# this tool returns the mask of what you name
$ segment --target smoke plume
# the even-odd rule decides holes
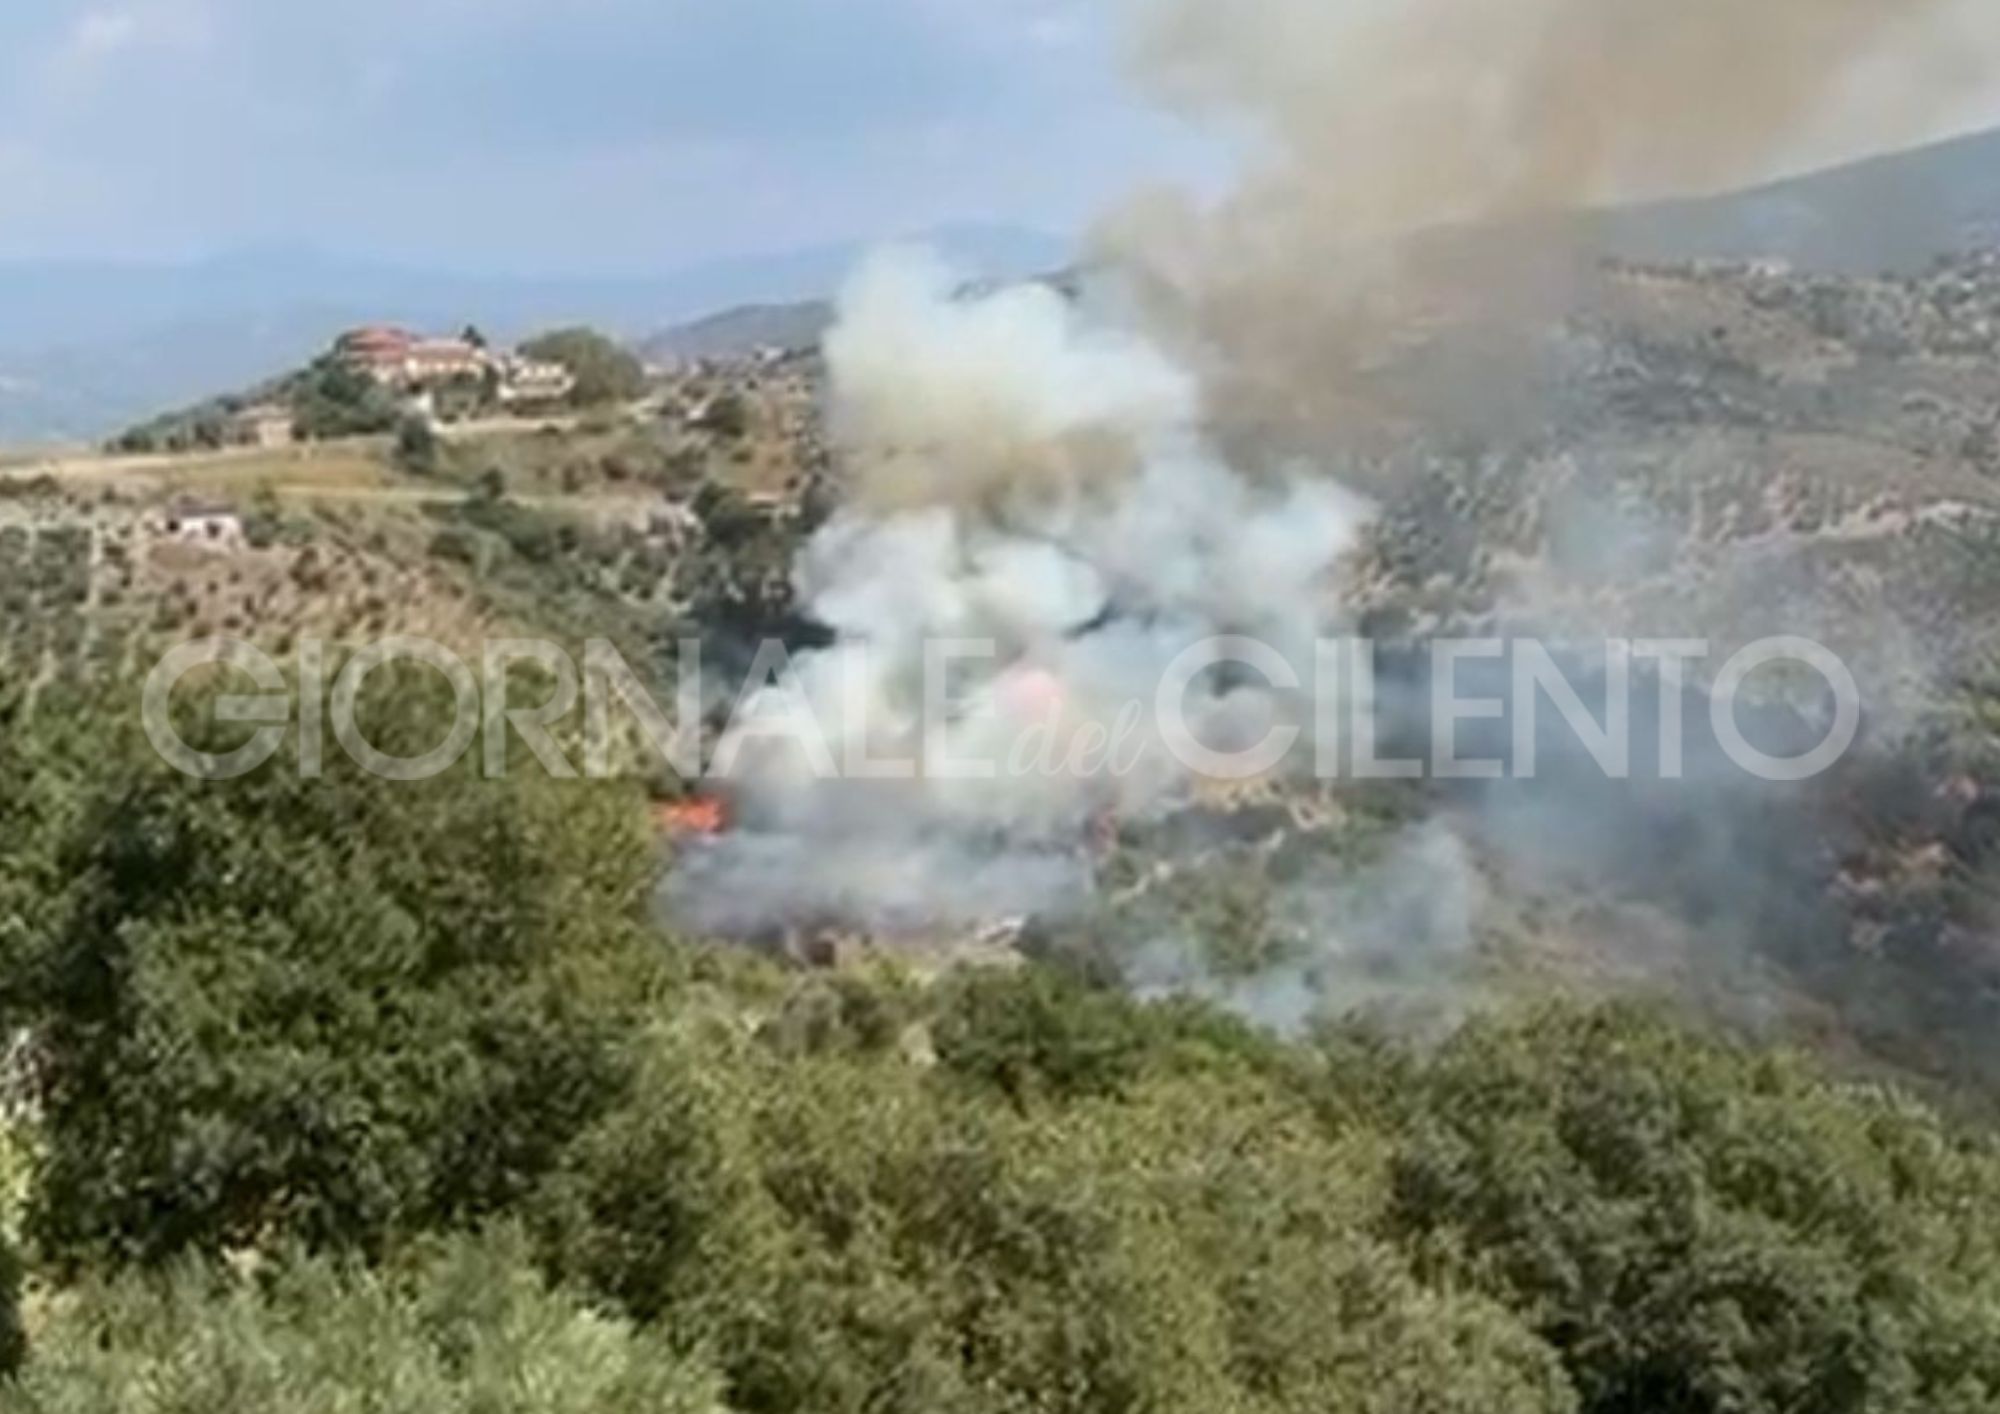
[[[1439,820],[1409,827],[1390,840],[1381,857],[1360,869],[1340,869],[1332,860],[1273,891],[1268,902],[1273,957],[1246,973],[1216,966],[1212,940],[1171,925],[1139,940],[1123,969],[1138,996],[1199,996],[1280,1033],[1295,1034],[1330,1016],[1366,1012],[1396,1024],[1448,1021],[1481,1001],[1476,988],[1477,925],[1487,886],[1464,842]]]
[[[669,885],[673,907],[696,925],[745,934],[848,927],[899,936],[1087,907],[1095,893],[1094,824],[1171,813],[1205,784],[1161,746],[1151,702],[1171,662],[1200,639],[1235,633],[1267,642],[1311,684],[1313,640],[1348,628],[1357,610],[1342,573],[1372,514],[1341,482],[1382,490],[1380,451],[1484,433],[1513,415],[1546,416],[1541,339],[1589,244],[1577,207],[1738,183],[1854,132],[1889,146],[1954,102],[1986,69],[1946,0],[1138,0],[1137,67],[1154,95],[1241,138],[1242,179],[1218,201],[1162,191],[1130,195],[1103,223],[1099,248],[1117,303],[1034,285],[969,296],[925,256],[882,257],[854,278],[826,346],[843,506],[795,566],[799,600],[836,643],[795,663],[740,713],[716,760],[742,828],[694,850]],[[1138,986],[1203,991],[1285,1026],[1321,1008],[1420,989],[1467,960],[1485,890],[1473,858],[1445,825],[1426,825],[1396,845],[1375,873],[1292,888],[1279,910],[1304,937],[1296,966],[1241,982],[1206,976],[1196,941],[1168,934],[1139,941],[1132,962]],[[1473,808],[1494,835],[1532,851],[1520,821],[1548,817],[1639,874],[1652,870],[1663,831],[1698,838],[1736,805],[1697,791],[1644,810],[1622,795],[1572,792],[1559,778],[1523,807]],[[1219,747],[1255,740],[1276,720],[1310,727],[1339,707],[1254,681],[1205,678],[1190,697],[1196,732]],[[1801,863],[1754,872],[1737,849],[1692,848],[1666,899],[1800,894]],[[969,640],[991,651],[951,663],[941,692],[934,647]]]
[[[843,925],[898,932],[1069,908],[1088,895],[1091,822],[1156,812],[1194,784],[1160,739],[1153,700],[1170,664],[1203,639],[1234,633],[1274,645],[1309,685],[1315,639],[1342,622],[1335,568],[1366,522],[1366,507],[1321,474],[1248,480],[1221,463],[1203,439],[1197,384],[1136,331],[1039,284],[961,298],[949,273],[927,256],[905,252],[879,258],[853,280],[827,344],[832,425],[848,492],[844,508],[809,543],[795,571],[801,604],[838,637],[748,703],[719,747],[714,768],[736,800],[743,828],[698,852],[673,885],[683,914],[737,931]],[[1298,695],[1255,683],[1203,684],[1188,695],[1188,726],[1218,750],[1312,715]]]
[[[1522,397],[1523,314],[1544,314],[1574,274],[1574,243],[1588,241],[1576,210],[1609,201],[1703,192],[1752,181],[1847,137],[1885,147],[1916,138],[1991,73],[1992,24],[1948,0],[1687,0],[1669,5],[1633,0],[1140,0],[1137,71],[1163,102],[1243,137],[1245,176],[1219,203],[1163,191],[1132,199],[1105,227],[1113,257],[1148,270],[1163,324],[1202,352],[1215,400],[1239,425],[1303,427],[1313,438],[1354,440],[1389,423],[1464,415],[1467,397],[1510,373]],[[1380,375],[1424,328],[1450,323],[1475,369],[1439,395],[1434,367],[1420,389],[1386,389]],[[1502,327],[1480,358],[1466,326]]]

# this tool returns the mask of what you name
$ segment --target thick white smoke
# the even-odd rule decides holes
[[[716,758],[743,827],[684,862],[673,902],[696,925],[743,931],[835,924],[914,933],[1075,905],[1090,897],[1092,821],[1164,811],[1201,784],[1160,742],[1153,699],[1170,663],[1200,640],[1237,633],[1269,643],[1311,684],[1313,639],[1348,627],[1338,571],[1369,513],[1323,474],[1275,470],[1293,450],[1397,448],[1407,428],[1486,427],[1518,401],[1510,374],[1534,369],[1529,329],[1567,275],[1568,226],[1547,214],[1614,196],[1721,184],[1767,167],[1845,98],[1862,60],[1891,70],[1866,105],[1890,130],[1962,83],[1947,0],[1706,0],[1641,6],[1600,0],[1365,0],[1142,0],[1141,72],[1168,102],[1222,120],[1249,140],[1243,181],[1217,202],[1170,194],[1130,203],[1105,234],[1145,313],[1143,327],[1036,285],[962,297],[936,262],[908,253],[878,260],[853,281],[826,349],[845,510],[815,538],[795,570],[801,602],[838,637],[757,699]],[[1309,728],[1333,707],[1255,683],[1214,677],[1191,693],[1193,725],[1219,748],[1246,744],[1279,719]],[[1470,933],[1456,919],[1477,902],[1470,867],[1433,833],[1396,857],[1395,879],[1420,881],[1389,896],[1453,901],[1418,929],[1454,956]],[[1340,888],[1313,908],[1341,919],[1310,980],[1370,951],[1380,929]],[[1477,355],[1398,384],[1403,344],[1442,328]],[[968,639],[992,646],[989,657],[945,660],[943,646]]]
[[[1272,645],[1310,686],[1315,638],[1342,623],[1336,568],[1367,520],[1367,508],[1321,476],[1250,482],[1217,461],[1201,436],[1195,383],[1138,334],[1039,284],[967,297],[933,258],[906,251],[877,259],[852,282],[829,340],[830,414],[845,480],[845,509],[811,541],[795,571],[801,603],[839,638],[750,702],[719,746],[714,769],[735,799],[743,828],[691,858],[676,883],[677,903],[694,921],[733,928],[841,924],[906,931],[1062,908],[1087,897],[1092,820],[1158,811],[1194,784],[1160,736],[1154,700],[1172,662],[1205,639],[1240,634]],[[1214,749],[1241,750],[1281,721],[1310,727],[1310,703],[1254,680],[1224,687],[1199,682],[1187,698],[1187,724]]]

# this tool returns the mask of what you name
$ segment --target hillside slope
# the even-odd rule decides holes
[[[1803,269],[1831,273],[1913,272],[1942,252],[1992,243],[2000,234],[2000,131],[1988,131],[1905,151],[1894,152],[1720,196],[1652,203],[1601,213],[1592,218],[1596,242],[1610,254],[1646,261],[1784,259]]]
[[[654,363],[741,358],[764,348],[796,350],[815,347],[834,320],[834,307],[828,301],[818,300],[789,304],[761,304],[735,308],[653,335],[638,346],[641,356]]]

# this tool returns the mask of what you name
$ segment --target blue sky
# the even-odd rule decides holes
[[[1000,221],[1068,234],[1147,176],[1217,170],[1216,152],[1139,104],[1121,78],[1114,18],[1131,0],[0,0],[0,257],[180,260],[252,249],[295,249],[476,273],[646,273],[737,255],[909,233],[946,223]],[[1994,120],[1999,101],[1976,105],[1944,128]],[[1813,158],[1869,146],[1869,134],[1853,134]],[[1983,14],[1991,0],[1953,0]]]
[[[999,220],[1067,232],[1144,174],[1187,169],[1199,149],[1126,94],[1104,0],[225,0],[0,0],[0,257],[190,258],[253,247],[311,247],[340,254],[462,269],[608,273],[661,269],[717,256],[909,231],[947,222]]]

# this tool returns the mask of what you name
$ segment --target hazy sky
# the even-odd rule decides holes
[[[1140,171],[1183,164],[1185,145],[1124,93],[1102,3],[1084,0],[223,0],[0,0],[0,254],[176,258],[268,244],[484,269],[638,271],[735,251],[776,249],[957,221],[997,220],[1068,231]]]
[[[268,245],[477,270],[650,271],[709,257],[989,219],[1068,232],[1146,172],[1183,170],[1196,161],[1190,141],[1139,105],[1122,82],[1104,0],[0,0],[0,257],[61,255],[173,259]]]

